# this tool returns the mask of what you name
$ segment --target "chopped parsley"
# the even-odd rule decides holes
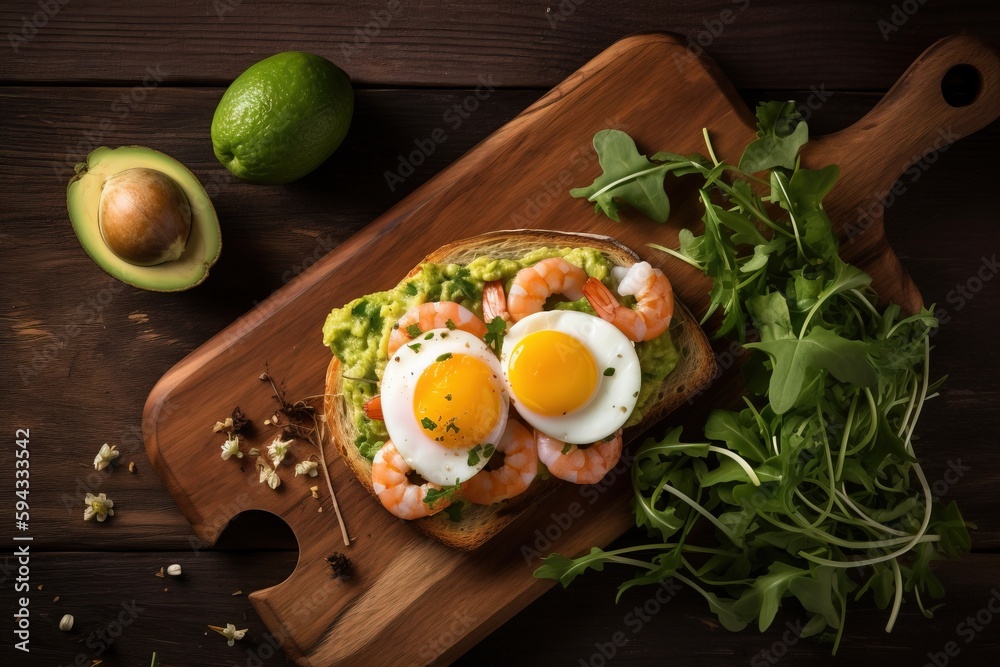
[[[446,486],[439,489],[431,488],[428,490],[422,502],[432,506],[439,500],[444,499],[452,499],[458,492],[461,488],[460,481],[456,478],[455,484],[450,486]]]
[[[489,348],[499,357],[502,346],[504,336],[506,332],[506,323],[502,317],[496,316],[487,325],[487,332],[483,338]]]

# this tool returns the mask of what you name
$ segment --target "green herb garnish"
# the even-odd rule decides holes
[[[458,289],[471,303],[481,299],[481,290],[477,290],[475,285],[471,279],[471,272],[468,268],[463,266],[456,271],[455,275],[452,279]]]
[[[487,332],[484,337],[484,341],[491,350],[499,357],[502,347],[503,341],[506,331],[506,323],[502,317],[496,316],[487,325]]]
[[[604,370],[603,375],[606,376],[612,376],[615,374],[615,370],[613,367],[609,367]]]
[[[460,428],[454,423],[454,419],[448,421],[445,428],[445,432],[451,431],[455,433],[460,432]]]
[[[411,344],[407,344],[409,348],[414,350],[414,352],[419,352],[421,347],[421,343],[415,343]]]
[[[454,330],[458,327],[457,326],[450,318],[446,320],[446,327],[450,330]]]
[[[797,154],[809,135],[792,102],[760,105],[757,139],[746,147],[738,167],[718,161],[706,131],[707,158],[659,153],[646,161],[623,132],[600,131],[594,141],[605,173],[589,188],[573,190],[613,219],[624,202],[662,223],[670,208],[661,184],[664,172],[700,174],[704,233],[679,232],[679,250],[653,246],[704,271],[713,281],[706,319],[721,307],[723,318],[716,336],[732,333],[744,342],[748,325],[756,329],[760,341],[748,344],[746,408],[711,412],[704,428],[705,442],[683,443],[679,427],[660,440],[648,439],[636,452],[631,471],[636,519],[657,542],[608,551],[597,548],[576,559],[550,554],[534,575],[568,584],[581,573],[613,562],[638,567],[640,572],[620,586],[619,595],[633,586],[659,582],[671,577],[695,589],[726,629],[769,628],[782,601],[794,597],[809,616],[802,635],[832,640],[835,653],[844,629],[848,599],[871,593],[878,608],[891,608],[886,629],[892,630],[906,591],[928,617],[925,599],[941,597],[944,589],[929,567],[932,560],[967,553],[972,543],[956,503],[937,504],[912,446],[920,411],[940,383],[929,380],[930,332],[938,325],[930,308],[906,317],[895,304],[880,309],[868,275],[839,258],[837,237],[822,204],[839,175],[835,164],[816,170],[802,168]],[[718,543],[706,544],[705,535],[714,533]]]
[[[482,460],[488,461],[494,453],[496,448],[492,443],[486,443],[484,444],[478,444],[469,451],[467,463],[470,466],[475,466]]]
[[[459,522],[463,519],[462,514],[465,507],[465,503],[459,501],[450,505],[446,508],[443,511],[452,522]]]
[[[422,332],[417,324],[411,324],[406,327],[405,330],[407,334],[411,339],[419,336]]]
[[[405,293],[410,296],[416,296],[418,293],[418,288],[416,284],[412,282],[407,282],[405,286]]]
[[[425,417],[421,419],[421,425],[425,430],[434,431],[437,427],[437,423],[429,418]]]
[[[448,401],[451,401],[453,397],[452,396],[450,393],[445,395],[445,399]]]
[[[453,354],[449,352],[448,353],[444,353],[438,356],[436,359],[437,362],[442,362],[447,360],[451,358]]]
[[[454,485],[441,487],[440,489],[430,488],[425,495],[423,502],[432,505],[442,499],[452,499],[461,490],[461,484],[457,478]]]
[[[467,461],[467,466],[474,466],[478,464],[480,460],[480,453],[483,447],[481,444],[476,444],[473,448],[469,450]]]

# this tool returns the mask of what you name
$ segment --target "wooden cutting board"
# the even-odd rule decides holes
[[[401,665],[450,662],[553,585],[530,576],[541,557],[553,551],[575,555],[595,545],[606,545],[632,525],[624,466],[596,487],[563,486],[478,551],[467,553],[445,548],[384,511],[329,448],[331,474],[353,543],[345,548],[321,484],[322,514],[307,488],[322,479],[286,478],[277,492],[258,483],[252,461],[220,461],[221,438],[210,430],[238,404],[259,428],[251,443],[264,446],[274,433],[261,424],[275,409],[268,388],[258,380],[266,361],[293,397],[322,394],[329,352],[322,344],[321,328],[328,311],[362,294],[391,287],[430,250],[450,241],[494,229],[532,227],[613,235],[668,272],[678,294],[696,314],[705,311],[708,282],[689,267],[647,248],[648,241],[676,247],[679,228],[696,224],[701,212],[691,189],[666,179],[675,210],[669,223],[660,226],[627,214],[620,225],[597,216],[588,203],[568,197],[569,188],[588,184],[600,173],[590,140],[597,130],[612,126],[632,134],[642,151],[704,152],[701,129],[707,126],[721,159],[735,162],[754,131],[754,117],[713,62],[690,53],[679,39],[665,34],[643,34],[616,43],[346,243],[172,368],[153,389],[143,413],[146,445],[154,467],[201,539],[212,545],[232,517],[250,508],[271,511],[291,525],[301,550],[295,570],[286,581],[249,597],[288,655],[301,665]],[[886,242],[879,203],[908,165],[979,129],[1000,115],[1000,58],[976,38],[951,37],[930,47],[868,115],[846,130],[810,141],[803,160],[810,168],[839,163],[843,176],[827,202],[831,216],[852,238],[844,243],[843,255],[870,273],[880,294],[913,310],[921,305],[919,293]],[[951,66],[967,64],[979,71],[982,88],[972,104],[956,109],[943,100],[940,81]],[[324,558],[335,551],[344,551],[355,565],[353,578],[334,580]],[[724,388],[707,400],[723,401],[733,390]]]

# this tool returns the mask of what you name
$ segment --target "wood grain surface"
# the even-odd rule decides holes
[[[319,53],[338,63],[361,85],[477,86],[481,77],[490,77],[505,87],[552,87],[615,41],[636,32],[666,30],[680,34],[693,53],[709,52],[739,88],[772,87],[808,90],[886,90],[923,50],[941,36],[966,32],[990,38],[1000,37],[995,7],[988,2],[969,0],[909,4],[860,1],[787,3],[779,0],[699,0],[665,3],[512,0],[469,3],[417,3],[404,0],[363,0],[347,3],[270,0],[152,1],[139,4],[125,0],[72,0],[26,43],[16,39],[16,57],[0,60],[0,81],[30,82],[140,83],[161,77],[169,84],[226,84],[264,54],[296,49]],[[19,38],[33,31],[22,22],[38,10],[37,1],[16,0],[0,5],[0,24]]]
[[[720,158],[734,161],[753,133],[752,117],[713,62],[693,59],[677,38],[650,34],[619,41],[421,188],[168,372],[152,391],[144,412],[144,434],[153,465],[200,538],[210,545],[235,513],[262,508],[284,518],[297,538],[301,556],[291,576],[279,585],[250,595],[259,613],[297,664],[410,664],[413,647],[437,625],[437,619],[421,614],[425,608],[449,608],[467,623],[463,631],[438,644],[439,661],[450,662],[551,585],[528,576],[538,560],[529,556],[534,537],[554,525],[557,534],[544,548],[576,554],[588,545],[606,545],[632,524],[624,483],[613,483],[597,504],[580,513],[582,489],[568,486],[542,501],[481,550],[463,554],[428,540],[380,509],[341,464],[331,465],[334,485],[355,526],[364,526],[366,540],[355,527],[349,552],[358,574],[348,583],[332,580],[325,557],[340,547],[331,512],[321,513],[307,492],[308,479],[293,480],[276,493],[257,482],[254,469],[220,473],[203,465],[215,452],[206,433],[237,404],[258,421],[274,406],[255,380],[267,362],[295,396],[321,394],[327,356],[314,333],[328,309],[363,293],[389,288],[427,253],[451,240],[491,230],[520,226],[609,234],[649,256],[638,244],[651,237],[649,226],[613,224],[538,188],[549,176],[570,168],[562,161],[597,130],[610,125],[627,130],[641,145],[670,146],[682,154],[699,149],[700,127],[708,127]],[[891,164],[905,170],[910,156],[933,148],[934,128],[947,124],[956,139],[982,128],[1000,114],[1000,59],[977,39],[952,37],[931,47],[866,118],[834,139],[817,139],[805,162],[816,166],[836,161],[846,175],[827,204],[835,221],[871,204],[872,190],[892,183]],[[913,311],[921,299],[885,239],[880,215],[845,250],[845,256],[869,272],[877,292]],[[947,69],[965,62],[980,70],[984,86],[974,103],[956,110],[941,101],[940,81]],[[678,229],[698,220],[694,197],[672,182],[669,187],[675,202],[672,222],[657,229],[656,241],[675,246]],[[670,268],[676,294],[702,311],[708,287],[704,277],[688,267]],[[630,90],[646,90],[653,104],[640,108],[620,104]],[[660,109],[669,109],[686,120],[663,126]],[[892,148],[873,154],[857,146],[889,144]],[[263,448],[274,434],[261,434],[249,442]],[[712,394],[715,403],[734,397],[723,390]],[[450,590],[457,586],[465,592],[456,602]],[[920,107],[919,116],[901,111]]]
[[[308,47],[341,59],[307,40],[309,28],[335,12],[348,34],[368,9],[363,3],[336,7],[246,1],[238,11],[267,8],[267,20],[217,19],[210,3],[148,4],[151,14],[124,20],[110,2],[102,21],[94,3],[72,2],[19,53],[0,58],[0,193],[0,284],[4,285],[0,368],[6,400],[0,403],[0,422],[32,428],[32,655],[12,657],[7,632],[0,648],[2,664],[53,665],[97,657],[87,633],[109,624],[132,599],[148,610],[100,655],[104,665],[141,665],[157,649],[163,665],[287,664],[245,597],[230,594],[277,584],[291,572],[299,555],[287,527],[259,512],[244,513],[225,530],[214,550],[205,550],[151,469],[140,442],[142,401],[164,371],[525,108],[559,80],[627,31],[665,28],[696,35],[727,3],[678,2],[639,10],[617,3],[585,4],[549,32],[489,14],[505,31],[506,57],[475,41],[417,49],[388,67],[378,59],[412,39],[415,15],[448,17],[451,8],[425,2],[345,68],[373,72],[359,91],[354,127],[344,147],[316,173],[291,187],[255,187],[235,181],[213,158],[206,131],[223,86],[243,67],[275,50]],[[979,281],[997,252],[996,211],[984,182],[1000,149],[1000,126],[995,124],[931,156],[919,169],[902,175],[885,214],[889,240],[926,300],[944,309],[945,323],[935,338],[934,369],[950,376],[941,396],[928,404],[918,432],[927,477],[975,523],[973,556],[938,568],[949,594],[933,621],[922,620],[909,600],[893,634],[883,633],[884,613],[866,606],[852,611],[838,659],[810,640],[780,647],[788,610],[768,633],[729,633],[714,627],[702,601],[684,591],[637,628],[628,614],[649,599],[644,590],[613,605],[619,571],[587,574],[566,591],[551,590],[462,657],[458,664],[597,664],[618,631],[627,639],[607,664],[745,664],[778,645],[785,664],[922,664],[953,639],[962,649],[948,664],[981,665],[999,648],[993,631],[978,633],[967,645],[958,624],[984,609],[1000,579],[996,566],[1000,535],[996,437],[1000,416],[996,361],[989,354],[997,326],[996,281]],[[836,131],[862,119],[911,61],[936,38],[959,30],[989,36],[997,30],[993,2],[927,3],[884,41],[875,22],[893,12],[890,4],[840,3],[837,11],[761,2],[707,47],[737,84],[745,101],[792,98],[811,104],[809,122],[814,135]],[[185,161],[209,188],[223,221],[225,251],[209,282],[190,293],[165,295],[117,287],[86,257],[70,233],[64,207],[65,170],[100,143],[150,145]],[[476,73],[462,48],[510,76],[400,187],[390,191],[382,175],[420,138],[443,126],[442,114],[471,93]],[[129,91],[161,53],[187,65],[182,73],[140,94]],[[139,469],[94,473],[89,462],[102,441],[117,442]],[[105,490],[116,500],[117,516],[103,525],[82,522],[83,492]],[[24,0],[0,6],[0,33],[17,32],[38,5]],[[246,640],[231,648],[204,626],[228,621],[251,627]],[[11,608],[14,556],[0,556],[3,608]],[[166,584],[150,573],[173,561],[184,564],[185,580]],[[384,88],[394,80],[415,84],[422,75],[451,88]],[[77,629],[67,635],[54,628],[62,613],[76,613]],[[438,22],[437,33],[482,30],[478,25]],[[427,643],[455,631],[447,619]],[[634,530],[616,544],[636,543],[643,538]],[[211,20],[184,20],[199,11]],[[958,482],[943,482],[957,468]]]

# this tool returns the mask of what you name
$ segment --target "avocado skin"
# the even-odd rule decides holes
[[[169,292],[189,289],[203,282],[221,253],[221,229],[211,199],[196,176],[179,161],[161,152],[141,146],[123,146],[118,148],[100,147],[92,151],[85,162],[76,165],[76,173],[67,185],[67,207],[72,226],[83,248],[94,261],[111,276],[135,287],[152,291]],[[134,265],[120,258],[105,244],[100,231],[98,213],[102,189],[108,178],[127,169],[143,167],[160,171],[174,180],[183,190],[192,210],[191,231],[184,251],[178,259],[151,266]]]

